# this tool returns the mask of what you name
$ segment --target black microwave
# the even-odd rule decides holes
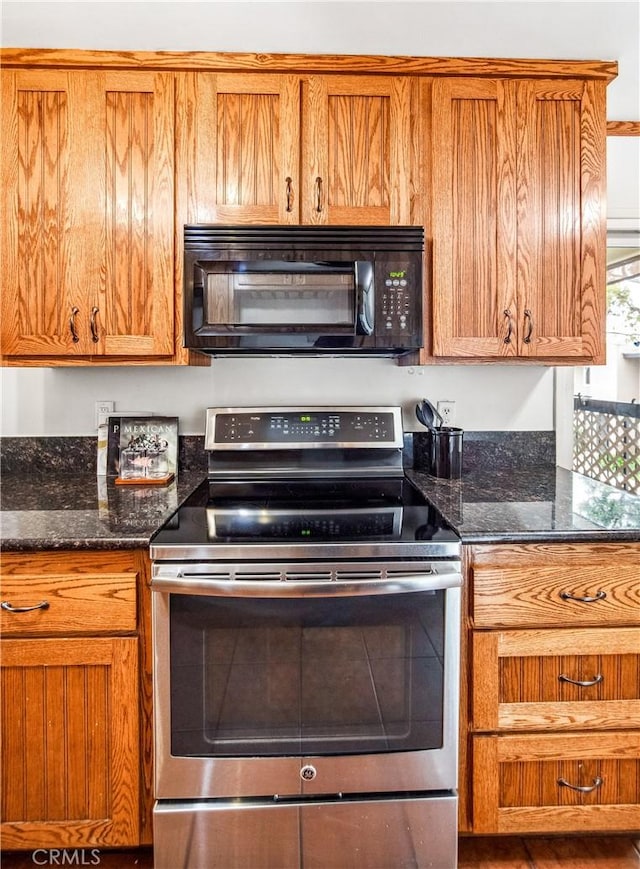
[[[287,226],[267,225],[230,226],[197,224],[184,227],[184,347],[214,355],[350,355],[396,356],[422,347],[422,320],[424,229],[420,227]]]

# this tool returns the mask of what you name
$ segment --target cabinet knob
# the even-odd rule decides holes
[[[534,325],[532,314],[530,309],[525,309],[524,314],[524,319],[526,331],[523,340],[524,344],[529,344],[531,341]]]
[[[600,776],[596,776],[592,781],[592,786],[580,786],[569,783],[566,779],[562,778],[557,779],[557,784],[559,785],[581,793],[591,793],[600,787],[603,783],[603,778]]]
[[[43,610],[49,608],[49,604],[46,600],[32,606],[15,607],[9,601],[3,601],[0,603],[0,607],[7,612],[16,613],[22,613],[29,612],[41,609]]]
[[[316,210],[319,214],[323,209],[322,184],[322,179],[319,175],[315,180],[316,198]]]
[[[69,321],[69,325],[72,337],[72,341],[75,343],[79,342],[79,338],[76,327],[75,320],[76,317],[79,312],[79,308],[77,306],[73,306],[71,312],[71,316]]]
[[[293,192],[292,179],[290,176],[285,179],[286,183],[286,202],[287,200],[286,211],[290,213],[293,209],[294,196]]]
[[[505,344],[510,344],[513,331],[513,319],[509,309],[504,309],[504,315],[507,320],[507,333],[503,340]]]
[[[95,306],[91,309],[90,325],[93,343],[97,343],[99,341],[99,337],[97,323],[97,316],[99,312],[99,308]]]
[[[594,596],[577,596],[567,591],[560,592],[560,596],[563,600],[587,603],[592,603],[606,598],[606,594],[603,590],[599,590]]]
[[[590,687],[600,683],[604,678],[602,674],[597,674],[590,680],[576,680],[564,674],[560,674],[558,677],[558,681],[566,682],[581,687]]]

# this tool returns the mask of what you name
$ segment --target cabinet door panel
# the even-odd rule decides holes
[[[473,742],[474,833],[484,833],[573,832],[637,829],[640,818],[640,762],[637,736],[632,733],[591,733],[582,735],[475,736]],[[574,787],[589,789],[582,792]]]
[[[303,83],[302,117],[302,223],[364,224],[377,225],[410,223],[411,137],[411,80],[407,78],[358,76],[311,76]]]
[[[76,294],[73,283],[75,270],[84,268],[83,250],[72,228],[78,217],[74,194],[78,170],[72,146],[83,127],[82,118],[78,113],[73,88],[76,76],[61,72],[46,74],[28,71],[3,73],[2,224],[3,291],[2,296],[2,353],[17,355],[73,355],[87,352],[88,336],[78,320],[87,313],[84,293]],[[73,318],[78,338],[75,342],[70,323]]]
[[[604,88],[591,82],[569,81],[565,82],[537,81],[520,83],[518,87],[518,267],[519,327],[523,336],[521,353],[526,356],[581,356],[604,360],[604,297],[601,289],[604,285],[604,172],[605,135]]]
[[[299,79],[292,75],[187,73],[178,77],[178,215],[178,224],[202,222],[231,223],[298,223],[299,216]]]
[[[4,640],[2,654],[2,824],[3,847],[12,848],[30,847],[34,842],[43,847],[137,844],[139,827],[139,769],[137,681],[138,665],[138,638],[62,639],[58,640]]]
[[[474,631],[472,638],[474,679],[472,689],[473,702],[472,725],[475,731],[540,730],[617,729],[634,726],[640,715],[640,628],[573,629],[565,628],[556,630],[496,631]]]
[[[515,127],[516,116],[515,83],[484,80],[436,80],[433,91],[433,162],[434,194],[433,198],[434,350],[435,355],[509,357],[517,352],[517,316],[515,308],[516,202]]]
[[[104,75],[99,96],[100,112],[105,124],[100,131],[100,151],[105,154],[104,203],[105,246],[104,251],[104,285],[91,301],[99,310],[95,315],[95,329],[100,338],[103,353],[110,355],[169,355],[173,352],[174,338],[173,234],[174,110],[173,77],[167,74],[139,73],[129,74],[109,73]]]
[[[31,611],[23,612],[0,611],[0,633],[4,636],[43,636],[96,633],[132,632],[136,630],[136,572],[87,572],[80,574],[49,573],[44,576],[24,570],[7,575],[4,570],[0,574],[0,594],[3,604],[10,604],[13,608],[30,607]]]

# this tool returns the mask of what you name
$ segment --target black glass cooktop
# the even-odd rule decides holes
[[[263,543],[320,544],[381,543],[392,544],[433,542],[457,544],[459,539],[440,514],[405,478],[313,479],[228,482],[224,481],[206,481],[198,488],[152,540],[152,547],[212,547],[237,544],[243,547],[243,557],[251,557],[246,547]]]

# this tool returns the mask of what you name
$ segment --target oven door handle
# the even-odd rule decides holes
[[[397,579],[352,581],[344,580],[335,581],[293,580],[235,580],[223,579],[213,574],[192,574],[185,572],[172,576],[153,577],[151,585],[153,591],[226,597],[265,598],[336,597],[351,597],[419,592],[431,592],[462,586],[462,576],[459,572],[423,574]]]

